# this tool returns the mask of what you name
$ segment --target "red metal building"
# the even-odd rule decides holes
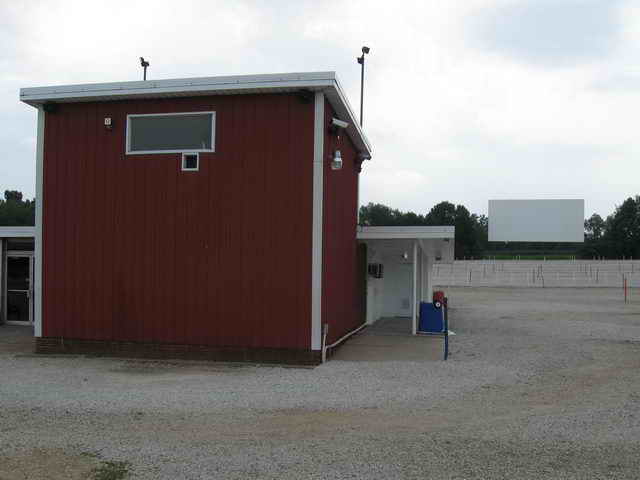
[[[34,321],[38,352],[77,352],[263,361],[320,362],[323,345],[332,343],[365,322],[366,253],[357,244],[358,178],[362,161],[371,157],[371,149],[333,72],[204,78],[29,88],[20,90],[21,101],[38,108],[36,246],[34,272]]]

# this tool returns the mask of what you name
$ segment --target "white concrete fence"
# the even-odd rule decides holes
[[[535,261],[517,260],[513,261],[491,260],[466,260],[447,265],[434,265],[433,272],[434,285],[447,286],[481,286],[516,287],[617,287],[622,289],[625,278],[630,289],[640,287],[640,260],[563,260]]]

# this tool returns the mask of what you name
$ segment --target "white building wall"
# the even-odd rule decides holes
[[[412,293],[412,283],[413,267],[410,259],[402,262],[386,258],[384,264],[384,289],[382,311],[382,316],[387,317],[392,317],[396,316],[411,317]]]
[[[379,279],[368,275],[367,278],[367,323],[372,324],[382,316],[382,310],[384,290],[384,278]],[[375,252],[372,253],[369,248],[368,255],[368,263],[382,263],[383,261],[380,255]]]

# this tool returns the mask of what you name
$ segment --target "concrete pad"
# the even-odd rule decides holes
[[[34,341],[34,334],[33,327],[29,326],[0,325],[0,354],[10,354],[33,353],[35,348]]]
[[[402,318],[383,318],[350,339],[341,346],[330,356],[331,360],[336,360],[353,362],[364,361],[412,361],[416,362],[429,361],[443,361],[444,349],[444,338],[437,336],[414,336],[410,334],[410,319]]]

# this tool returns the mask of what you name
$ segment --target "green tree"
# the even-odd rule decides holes
[[[602,217],[595,212],[590,218],[585,220],[584,224],[585,234],[585,240],[590,241],[599,241],[605,233],[606,224]]]
[[[631,257],[638,258],[640,255],[640,196],[634,196],[626,199],[607,220],[605,240],[608,245],[608,249],[613,251],[615,257]]]
[[[446,201],[442,201],[433,207],[426,216],[426,224],[432,226],[454,226],[456,221],[456,206],[452,203]]]
[[[360,224],[370,226],[455,226],[456,230],[455,237],[455,254],[457,258],[464,257],[481,256],[486,243],[487,221],[486,216],[478,216],[470,213],[466,207],[445,201],[436,205],[425,215],[393,209],[385,205],[370,203],[360,208]],[[484,221],[484,225],[479,222]]]
[[[395,210],[383,204],[379,204],[369,203],[368,205],[360,207],[360,224],[370,226],[390,226],[399,225],[400,218],[402,214],[399,210]]]
[[[28,200],[23,201],[23,194],[18,191],[5,190],[4,195],[4,200],[0,199],[0,226],[31,226],[35,225],[35,200]]]
[[[397,209],[393,209],[383,204],[379,204],[369,203],[368,205],[360,207],[360,224],[370,226],[402,226],[425,225],[425,221],[424,216],[411,212],[403,212]]]

